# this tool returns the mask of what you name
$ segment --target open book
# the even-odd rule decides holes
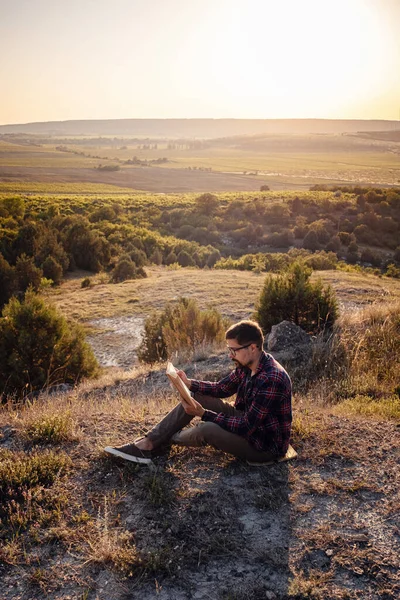
[[[182,399],[188,404],[194,406],[194,402],[190,392],[186,385],[179,376],[176,369],[172,363],[168,361],[167,366],[166,373],[169,379],[175,388],[179,393]]]

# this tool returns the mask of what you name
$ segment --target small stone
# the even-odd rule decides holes
[[[276,600],[277,597],[275,593],[271,591],[266,591],[266,596],[267,600]]]

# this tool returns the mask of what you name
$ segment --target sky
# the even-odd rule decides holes
[[[0,0],[0,124],[76,119],[160,118],[297,118],[400,119],[400,0],[112,0]]]

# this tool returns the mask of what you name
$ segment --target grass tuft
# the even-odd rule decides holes
[[[92,563],[100,565],[111,565],[114,569],[130,576],[142,572],[142,559],[136,547],[133,543],[133,537],[131,533],[116,528],[112,524],[108,498],[105,495],[104,500],[103,507],[99,507],[94,532],[86,538],[88,549],[86,563]]]
[[[17,529],[24,528],[31,522],[37,519],[44,524],[60,517],[60,505],[63,501],[63,496],[50,489],[57,480],[65,474],[71,465],[71,461],[67,455],[50,451],[27,455],[6,451],[0,452],[0,517],[5,524]]]
[[[64,413],[53,415],[42,415],[36,419],[27,424],[25,431],[25,435],[28,440],[34,444],[40,444],[44,445],[49,444],[58,444],[65,441],[70,441],[75,439],[75,424],[69,411]]]
[[[376,400],[367,395],[358,395],[353,398],[348,398],[333,408],[333,413],[340,415],[360,415],[370,417],[374,417],[393,420],[400,421],[400,398],[395,396]]]
[[[147,500],[149,500],[152,505],[158,507],[168,505],[172,502],[173,496],[171,488],[171,484],[163,472],[159,471],[146,476],[143,480],[143,487]]]

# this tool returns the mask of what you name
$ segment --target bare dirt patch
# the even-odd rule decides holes
[[[141,342],[144,325],[144,319],[140,317],[126,316],[128,317],[120,317],[97,319],[89,322],[90,325],[101,330],[96,334],[87,335],[87,340],[94,350],[95,355],[101,366],[108,367],[116,367],[131,368],[133,364],[137,361],[137,356],[136,352]]]

